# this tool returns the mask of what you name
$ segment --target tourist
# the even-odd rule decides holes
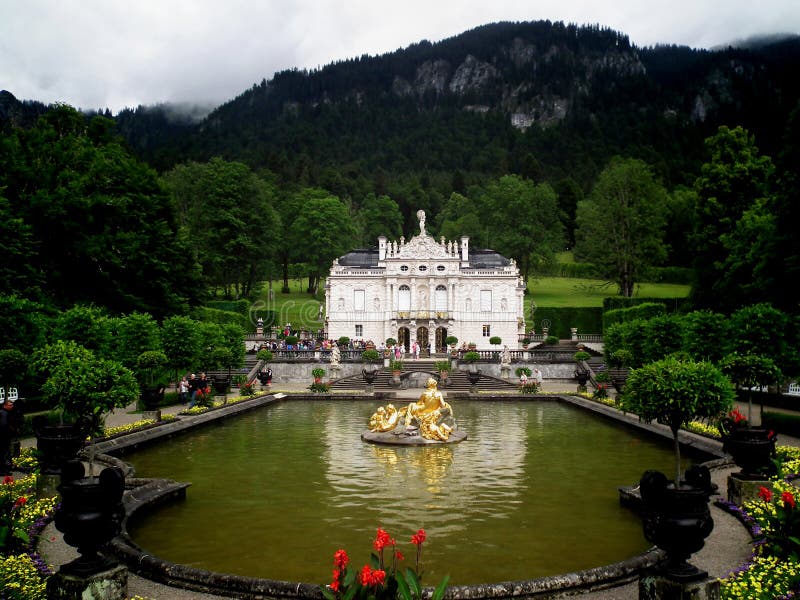
[[[0,475],[10,475],[12,471],[12,442],[20,432],[21,420],[21,411],[11,393],[11,389],[9,389],[9,394],[3,400],[2,406],[0,408]]]
[[[522,386],[526,385],[528,379],[526,374],[523,370],[520,375],[520,385]]]
[[[415,340],[412,346],[412,352],[414,360],[420,359],[419,358],[419,346],[418,344]]]
[[[200,383],[198,378],[195,373],[191,373],[188,381],[190,400],[188,408],[192,408],[196,403],[196,398],[199,388]]]
[[[534,368],[532,372],[532,377],[534,382],[540,387],[543,382],[543,376],[541,372],[538,368]]]
[[[178,388],[179,396],[181,404],[187,403],[189,398],[189,384],[186,376],[183,376],[179,383]]]

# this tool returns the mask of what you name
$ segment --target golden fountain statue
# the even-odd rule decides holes
[[[420,437],[426,440],[444,442],[449,441],[456,426],[451,406],[445,401],[442,394],[437,388],[436,379],[428,378],[426,388],[417,401],[412,403],[398,410],[393,404],[378,408],[369,420],[369,432],[377,434],[390,433],[395,436]],[[369,441],[383,441],[387,443],[392,443],[387,439],[379,439],[375,436],[362,436]],[[460,441],[466,437],[463,433],[454,441]]]

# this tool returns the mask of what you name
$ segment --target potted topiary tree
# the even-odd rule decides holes
[[[480,357],[479,353],[476,351],[469,351],[464,353],[461,360],[465,362],[468,366],[468,372],[473,372],[477,371],[477,366],[476,364]]]
[[[730,410],[734,397],[733,388],[730,381],[719,368],[708,362],[695,362],[671,356],[630,371],[627,381],[625,393],[622,398],[622,409],[638,414],[645,422],[657,421],[668,426],[673,436],[675,460],[674,480],[670,483],[664,473],[649,471],[643,475],[640,486],[644,510],[644,532],[647,539],[667,552],[666,574],[672,578],[689,579],[704,577],[706,574],[687,562],[688,558],[702,547],[713,526],[708,507],[709,496],[712,492],[708,470],[704,467],[687,472],[686,482],[681,480],[680,442],[677,435],[681,427],[698,418],[716,418]]]
[[[441,386],[446,386],[447,381],[451,367],[450,360],[443,360],[435,362],[435,367],[439,375]]]
[[[583,364],[591,358],[591,356],[587,351],[580,350],[573,355],[573,358],[576,363],[576,368],[574,374],[575,377],[578,381],[579,387],[579,391],[586,391],[586,387],[589,377],[589,373],[587,369]]]
[[[449,336],[445,338],[445,342],[450,348],[451,357],[457,355],[456,345],[458,342],[458,338],[455,336]]]
[[[133,373],[116,361],[98,358],[93,352],[71,341],[60,340],[36,350],[32,355],[31,372],[43,382],[41,388],[42,405],[58,414],[58,425],[48,425],[40,420],[34,425],[43,473],[57,474],[65,463],[74,457],[83,446],[86,438],[101,435],[104,415],[115,408],[122,408],[137,400],[139,393],[139,387]]]
[[[365,366],[362,370],[362,374],[367,384],[373,384],[380,368],[379,363],[381,356],[379,352],[373,348],[371,348],[363,351],[361,356],[363,361],[365,362]]]
[[[168,358],[164,352],[156,350],[150,350],[141,353],[137,358],[134,374],[139,384],[140,392],[140,400],[145,410],[157,410],[163,403],[165,390],[169,380]]]
[[[735,427],[726,427],[727,420],[720,420],[720,430],[723,440],[723,449],[732,456],[734,461],[740,468],[740,476],[752,479],[762,479],[775,473],[774,455],[777,436],[765,427],[753,427],[752,402],[753,388],[774,384],[782,378],[782,373],[773,360],[767,357],[753,354],[743,354],[733,353],[723,359],[721,367],[723,371],[738,388],[745,390],[748,404],[748,413],[746,422],[738,420]]]

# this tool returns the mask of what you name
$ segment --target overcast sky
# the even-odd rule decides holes
[[[123,108],[167,102],[223,103],[274,73],[287,68],[312,68],[363,54],[382,54],[425,39],[435,42],[488,22],[547,20],[581,24],[599,24],[625,33],[637,47],[666,42],[705,49],[760,34],[800,33],[800,0],[480,0],[39,0],[0,0],[0,87],[23,99],[65,103],[84,109],[110,108],[115,114]]]

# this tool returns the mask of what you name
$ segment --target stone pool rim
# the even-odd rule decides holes
[[[135,573],[149,580],[188,590],[246,599],[264,598],[317,600],[323,598],[319,584],[266,579],[215,572],[170,562],[145,552],[128,536],[127,520],[140,510],[185,496],[185,491],[191,484],[162,479],[143,479],[131,478],[126,484],[123,532],[107,545],[106,550]],[[447,588],[446,598],[456,600],[471,600],[505,598],[543,598],[583,591],[593,591],[612,588],[635,581],[642,572],[657,565],[665,556],[662,551],[652,548],[644,553],[616,563],[568,573],[527,580],[469,585],[452,585]],[[97,443],[95,450],[114,460],[117,455],[227,417],[286,400],[375,400],[373,396],[302,394],[273,394],[236,402],[196,415],[185,415],[161,425]],[[527,395],[499,395],[481,394],[467,396],[463,399],[493,401],[561,401],[581,407],[597,414],[651,433],[671,439],[671,432],[665,426],[642,423],[635,415],[625,414],[615,408],[569,394]],[[719,441],[682,431],[679,440],[683,446],[719,458],[724,457]],[[433,588],[426,588],[428,596]]]

